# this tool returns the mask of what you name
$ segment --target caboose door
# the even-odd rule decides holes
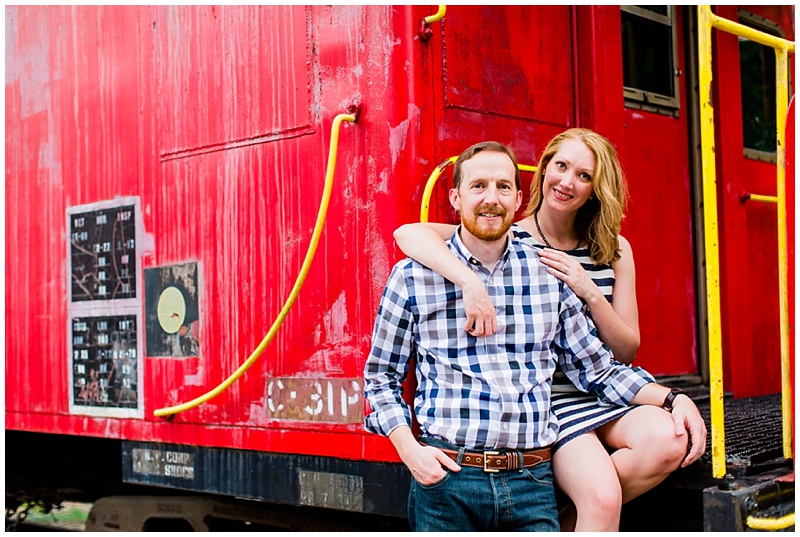
[[[631,201],[622,232],[632,243],[636,267],[642,346],[635,362],[659,376],[698,375],[698,355],[696,339],[695,273],[688,114],[683,81],[685,46],[673,40],[683,34],[683,17],[672,8],[656,11],[608,6],[458,6],[448,10],[443,24],[434,28],[434,37],[422,47],[429,47],[431,87],[427,102],[433,122],[423,140],[423,148],[433,148],[431,167],[480,140],[493,139],[513,146],[520,163],[534,164],[548,140],[565,129],[578,126],[591,127],[609,138],[619,151],[630,183]],[[659,34],[671,40],[658,45],[669,49],[666,78],[673,98],[657,106],[645,103],[656,94],[648,85],[638,92],[640,105],[631,99],[622,111],[629,76],[646,81],[646,59],[625,56],[623,41],[650,35],[629,20],[651,22],[646,15],[652,14],[662,27]],[[429,216],[432,221],[451,220],[446,185],[437,185]],[[532,174],[523,174],[524,208]]]
[[[534,165],[543,145],[559,132],[576,125],[574,84],[573,41],[570,26],[572,8],[568,6],[455,6],[448,9],[443,25],[434,27],[435,35],[424,47],[429,47],[431,85],[425,88],[430,113],[423,116],[434,120],[428,133],[423,132],[423,148],[433,148],[431,168],[447,157],[455,156],[474,143],[485,140],[495,140],[513,147],[520,163]],[[429,219],[442,221],[452,218],[447,197],[448,184],[437,185]],[[526,203],[531,174],[523,173],[522,180],[525,195],[519,217]]]
[[[622,232],[631,243],[636,264],[637,294],[640,318],[641,345],[635,362],[656,375],[689,375],[698,373],[697,319],[692,192],[692,163],[689,109],[692,96],[687,76],[686,11],[677,6],[622,6],[620,10],[621,24],[624,107],[624,153],[621,157],[628,178],[630,201]]]

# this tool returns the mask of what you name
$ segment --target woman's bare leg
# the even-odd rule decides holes
[[[597,429],[597,436],[603,444],[615,450],[610,458],[616,469],[622,490],[623,504],[656,486],[681,465],[686,454],[688,442],[688,435],[676,436],[671,414],[660,408],[653,406],[640,406],[623,416]]]
[[[574,531],[618,531],[622,499],[622,494],[616,469],[605,449],[594,432],[589,432],[570,441],[554,453],[552,461],[556,483],[569,497],[575,505],[577,516],[575,520]],[[569,515],[562,526],[562,531],[571,531]]]

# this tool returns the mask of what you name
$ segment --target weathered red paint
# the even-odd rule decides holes
[[[417,220],[425,181],[438,162],[487,137],[513,145],[522,163],[534,164],[547,140],[565,128],[584,125],[606,134],[619,149],[631,179],[632,204],[623,232],[635,247],[642,328],[642,363],[657,373],[696,373],[693,277],[686,121],[637,115],[623,108],[619,8],[612,6],[452,6],[426,43],[418,39],[419,19],[436,11],[434,6],[76,6],[6,7],[6,428],[13,429],[397,462],[392,445],[339,415],[327,421],[299,418],[326,379],[354,405],[350,382],[361,377],[380,295],[391,267],[400,255],[391,236],[397,225]],[[142,357],[144,419],[127,419],[69,414],[67,208],[123,197],[138,197],[141,209],[141,270],[195,261],[201,265],[198,357]],[[288,296],[305,254],[321,198],[332,119],[356,99],[363,104],[359,123],[342,125],[333,196],[317,254],[300,296],[262,358],[230,389],[208,403],[166,421],[152,417],[153,410],[197,398],[230,375],[260,343]],[[452,220],[446,195],[448,177],[443,177],[432,202],[431,220]],[[748,343],[734,359],[759,363],[762,357]],[[300,389],[276,400],[276,378]],[[286,412],[268,408],[302,396],[306,401]],[[652,143],[654,130],[662,143],[669,129],[670,146]],[[669,193],[658,174],[669,169]]]

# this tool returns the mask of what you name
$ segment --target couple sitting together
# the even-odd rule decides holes
[[[399,246],[409,257],[394,265],[381,300],[365,371],[365,394],[373,410],[364,418],[368,431],[388,436],[413,477],[408,503],[409,522],[414,531],[618,531],[621,505],[652,488],[674,470],[697,460],[705,450],[706,427],[693,401],[679,389],[658,385],[647,371],[631,365],[639,345],[634,263],[630,245],[619,233],[626,193],[619,158],[607,139],[587,129],[571,129],[551,139],[538,163],[524,220],[512,222],[521,203],[520,174],[513,151],[497,142],[482,142],[467,149],[455,162],[450,200],[462,224],[410,224],[394,232]],[[402,385],[413,365],[417,383],[413,412],[402,396]],[[558,513],[556,506],[555,485],[572,500]],[[420,427],[419,439],[411,431],[414,416]]]

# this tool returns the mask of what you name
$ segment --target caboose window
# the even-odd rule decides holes
[[[776,90],[775,53],[773,48],[739,37],[741,89],[742,126],[744,153],[746,157],[775,163],[776,155]],[[757,30],[779,37],[783,37],[777,24],[758,16],[739,9],[739,22]]]
[[[622,45],[623,55],[623,81],[626,106],[676,115],[680,106],[678,84],[677,51],[674,6],[621,6]]]

